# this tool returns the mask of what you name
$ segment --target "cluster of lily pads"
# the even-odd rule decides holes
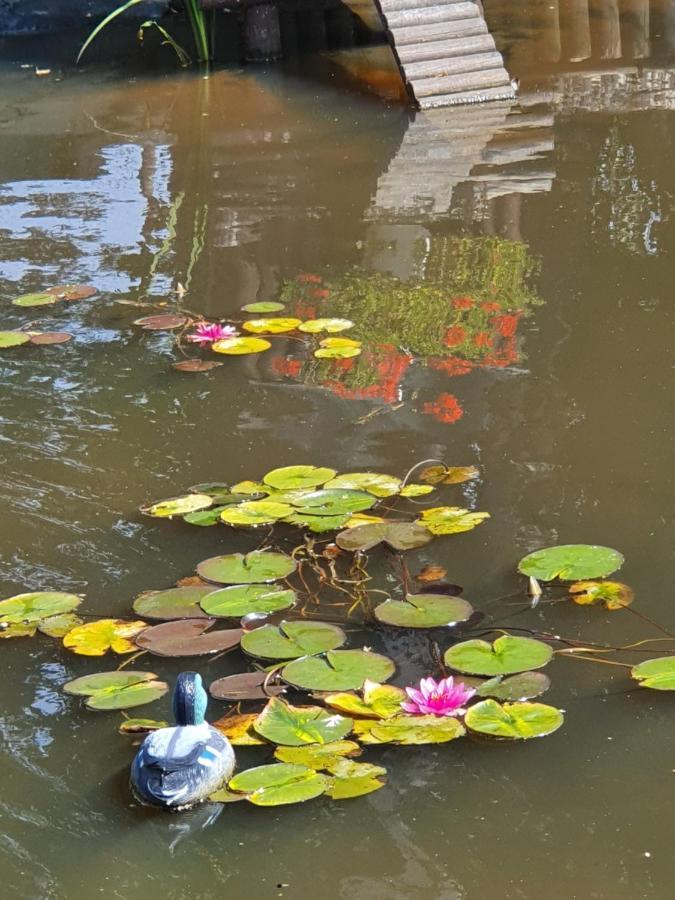
[[[91,298],[97,294],[97,289],[89,285],[66,284],[48,288],[43,291],[26,294],[17,297],[12,301],[13,305],[22,308],[45,307],[65,302],[72,302]],[[36,330],[30,325],[26,328],[15,330],[0,330],[0,350],[13,348],[28,345],[50,345],[66,343],[73,338],[69,332]]]
[[[542,670],[552,659],[575,651],[560,638],[523,637],[499,628],[482,629],[472,638],[473,605],[459,596],[461,588],[447,583],[442,566],[428,566],[414,577],[420,588],[411,590],[406,576],[394,594],[367,587],[367,554],[382,544],[401,561],[403,551],[421,546],[437,536],[468,531],[488,517],[449,506],[425,510],[412,522],[400,521],[396,510],[369,522],[362,510],[405,495],[406,480],[379,473],[346,473],[310,466],[293,466],[268,472],[260,482],[195,487],[192,493],[148,506],[149,515],[189,517],[219,511],[213,520],[253,528],[279,521],[310,528],[317,517],[339,531],[334,539],[318,542],[310,536],[290,554],[270,547],[208,558],[197,565],[195,573],[171,588],[145,592],[133,600],[133,617],[97,618],[81,613],[82,596],[55,592],[24,593],[0,602],[0,637],[17,638],[42,634],[60,640],[63,648],[84,657],[148,653],[159,658],[211,657],[237,650],[250,665],[245,671],[216,678],[208,688],[213,699],[230,702],[231,710],[214,723],[236,747],[272,750],[274,761],[240,771],[210,799],[223,802],[243,800],[263,807],[306,801],[322,794],[337,800],[369,794],[385,785],[386,768],[354,760],[365,747],[440,744],[467,736],[477,740],[521,740],[550,735],[563,725],[563,710],[534,700],[551,686]],[[633,601],[631,588],[605,579],[623,564],[623,556],[613,549],[589,545],[564,545],[537,551],[520,560],[518,571],[529,579],[530,602],[538,602],[543,592],[540,582],[567,581],[570,600],[618,611]],[[325,604],[317,608],[308,592],[312,572],[322,588],[362,589],[360,629],[430,629],[438,649],[438,672],[404,688],[387,683],[396,675],[396,661],[365,646],[350,646],[343,626],[350,618],[327,620]],[[86,707],[95,710],[127,710],[161,698],[169,687],[155,672],[122,668],[78,677],[63,685],[64,692],[85,698]],[[675,691],[675,655],[646,660],[628,668],[640,687]],[[474,468],[433,465],[423,469],[413,497],[443,483],[456,484],[477,475]],[[168,724],[157,720],[125,718],[119,731],[136,736]],[[259,502],[294,508],[252,516],[240,506]],[[241,500],[261,492],[273,500]],[[240,509],[232,522],[221,513]],[[375,604],[370,595],[387,598]]]

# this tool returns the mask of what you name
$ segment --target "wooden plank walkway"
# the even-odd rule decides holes
[[[473,0],[376,0],[387,32],[409,94],[420,108],[428,108],[489,101],[514,99],[515,94],[501,56],[488,29],[480,3]]]

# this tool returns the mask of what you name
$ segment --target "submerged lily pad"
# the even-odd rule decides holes
[[[453,717],[427,715],[419,716],[401,714],[391,718],[377,721],[370,719],[357,720],[354,724],[354,734],[362,744],[378,744],[389,743],[405,745],[416,745],[445,743],[465,735],[465,730],[460,721]]]
[[[348,799],[366,795],[385,786],[383,778],[387,773],[386,768],[368,763],[362,763],[342,758],[327,766],[328,770],[332,777],[326,793],[331,799],[338,800]]]
[[[298,326],[300,331],[311,334],[323,332],[330,333],[338,333],[349,329],[354,326],[354,322],[347,319],[337,318],[318,318],[312,320],[304,321]]]
[[[31,293],[19,296],[12,301],[13,305],[25,308],[52,305],[57,303],[58,298],[50,293],[43,292],[39,293]]]
[[[124,654],[134,652],[137,648],[134,639],[141,631],[148,627],[146,622],[111,619],[101,619],[74,628],[63,638],[63,646],[79,655],[92,656],[102,656],[110,650],[118,654]]]
[[[220,653],[238,645],[243,634],[243,629],[234,629],[209,631],[213,624],[213,620],[187,619],[167,622],[146,628],[136,637],[135,641],[137,646],[156,655],[168,657],[200,656]]]
[[[241,642],[242,649],[247,653],[257,657],[280,660],[304,657],[309,654],[317,654],[342,646],[346,640],[346,635],[342,629],[330,623],[305,621],[282,622],[279,626],[265,625],[245,634]]]
[[[181,372],[196,373],[200,373],[207,372],[224,364],[218,361],[204,360],[194,358],[172,363],[174,369]]]
[[[543,672],[529,671],[507,677],[497,676],[486,681],[478,679],[463,678],[462,680],[467,686],[476,688],[476,695],[480,697],[490,697],[502,701],[522,701],[531,699],[542,694],[549,689],[551,683],[549,678]]]
[[[99,293],[95,287],[90,285],[64,284],[47,289],[46,293],[53,295],[59,300],[63,300],[72,302],[90,298]]]
[[[224,504],[206,509],[200,510],[186,514],[182,519],[188,524],[200,527],[211,527],[220,524],[221,520],[221,514],[232,504]]]
[[[257,767],[238,773],[228,784],[228,790],[244,793],[247,801],[259,806],[276,806],[302,802],[312,799],[324,793],[329,783],[327,777],[306,766],[280,763]]]
[[[400,688],[391,685],[381,684],[366,680],[363,687],[361,696],[351,693],[334,693],[323,698],[326,705],[348,715],[378,719],[390,718],[402,712],[401,705],[407,698],[405,691]]]
[[[332,490],[320,489],[303,496],[302,500],[297,503],[295,509],[297,515],[326,516],[338,516],[361,511],[371,508],[377,501],[375,497],[367,492],[344,489],[336,489]]]
[[[351,489],[368,492],[379,498],[389,497],[399,493],[402,484],[401,479],[391,475],[369,472],[340,474],[325,485],[326,489]]]
[[[167,693],[169,685],[157,679],[157,675],[150,672],[111,671],[87,675],[75,679],[63,685],[63,690],[69,694],[87,697],[86,706],[91,709],[100,710],[115,710],[129,708],[152,702]]]
[[[202,608],[208,615],[226,618],[240,618],[251,613],[268,613],[286,609],[293,605],[296,599],[295,591],[274,585],[267,585],[248,584],[244,585],[235,585],[211,592],[202,601]]]
[[[471,512],[465,509],[457,507],[437,507],[424,510],[420,516],[419,522],[433,534],[440,535],[462,533],[473,529],[490,517],[490,513],[480,512]]]
[[[631,668],[631,677],[638,681],[642,687],[658,690],[675,690],[675,657],[671,656],[646,660]]]
[[[479,473],[478,469],[474,466],[448,467],[444,465],[426,467],[420,474],[421,480],[433,485],[442,484],[459,484],[478,477]]]
[[[172,330],[187,324],[189,320],[186,316],[171,314],[158,314],[145,317],[135,320],[133,324],[141,326],[145,330],[156,330],[160,331],[167,330]]]
[[[276,334],[289,332],[297,329],[302,320],[290,317],[274,317],[272,318],[263,318],[245,321],[242,325],[243,329],[254,334],[259,334],[263,333]]]
[[[400,522],[382,522],[359,525],[342,532],[336,537],[336,542],[341,549],[352,551],[367,551],[381,543],[385,543],[394,550],[403,551],[420,547],[429,543],[433,538],[428,529],[416,523]]]
[[[379,621],[389,625],[408,628],[430,628],[455,625],[468,620],[473,613],[473,608],[468,602],[457,597],[445,596],[441,594],[423,594],[415,595],[409,594],[404,601],[388,600],[374,608],[374,615]]]
[[[133,602],[133,610],[136,614],[150,619],[165,620],[188,619],[192,618],[201,619],[206,618],[205,614],[199,605],[202,599],[216,589],[210,585],[191,585],[160,591],[151,591],[140,594]]]
[[[119,734],[141,735],[145,735],[162,728],[169,727],[169,723],[166,721],[143,718],[128,718],[123,720],[118,729]]]
[[[576,603],[582,605],[589,605],[601,603],[610,611],[617,610],[628,606],[634,601],[634,592],[629,586],[622,583],[610,581],[581,581],[573,584],[568,588],[572,600]]]
[[[395,673],[395,665],[392,660],[385,656],[365,650],[331,650],[325,653],[325,657],[307,656],[297,659],[285,666],[282,671],[282,678],[296,687],[307,690],[328,691],[341,691],[361,688],[367,680],[380,683],[388,680]]]
[[[341,761],[346,757],[360,756],[362,750],[359,744],[353,741],[345,740],[340,740],[321,744],[311,744],[299,746],[277,746],[274,754],[275,758],[282,762],[304,765],[316,770],[322,770]]]
[[[220,584],[239,584],[268,583],[287,577],[295,571],[297,565],[294,559],[285,554],[273,551],[263,550],[256,550],[245,555],[237,553],[214,557],[203,561],[197,567],[197,573],[204,580]]]
[[[140,509],[143,514],[155,517],[166,518],[185,514],[210,507],[213,503],[212,498],[206,494],[197,494],[193,493],[156,502]]]
[[[487,699],[469,707],[465,716],[465,724],[471,731],[500,738],[527,739],[549,735],[561,727],[564,721],[563,712],[555,707],[537,703],[508,703],[500,704],[492,699]]]
[[[264,476],[264,484],[276,490],[283,491],[315,488],[322,485],[334,477],[337,473],[333,469],[308,465],[296,465],[273,469]]]
[[[462,642],[450,647],[445,653],[444,658],[445,664],[456,671],[478,675],[503,675],[517,673],[539,668],[545,665],[552,659],[553,651],[549,645],[535,639],[508,635],[503,635],[495,640],[493,644],[479,639]]]
[[[73,613],[62,613],[41,620],[38,624],[38,629],[41,633],[53,638],[62,638],[74,628],[82,624],[84,620]]]
[[[37,345],[54,345],[66,343],[73,339],[73,335],[66,332],[41,332],[30,336],[30,343]]]
[[[0,349],[8,349],[28,343],[31,339],[30,335],[24,332],[14,331],[0,331]]]
[[[292,746],[300,746],[306,744],[323,744],[340,740],[352,730],[352,719],[331,713],[320,707],[307,706],[295,707],[278,698],[272,698],[254,723],[255,730],[265,738],[273,743]]]
[[[11,624],[36,624],[45,619],[59,614],[73,612],[82,602],[82,598],[78,595],[66,593],[45,591],[20,594],[4,600],[0,602],[0,622]]]
[[[286,686],[270,682],[266,684],[268,673],[263,671],[256,671],[236,674],[220,678],[210,684],[209,691],[213,698],[236,701],[247,700],[268,699],[273,696],[277,696],[286,690]]]
[[[242,310],[246,312],[260,314],[265,314],[279,311],[284,309],[284,303],[273,301],[258,301],[243,306]]]
[[[518,565],[518,571],[525,575],[545,581],[549,581],[558,578],[565,580],[593,579],[607,576],[622,566],[624,558],[618,551],[602,546],[579,544],[581,545],[561,545],[536,551],[524,557]]]
[[[261,338],[251,337],[231,337],[214,342],[210,348],[215,352],[230,355],[241,355],[254,354],[266,351],[271,347],[271,343]]]

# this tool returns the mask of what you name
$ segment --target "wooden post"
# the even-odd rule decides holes
[[[562,34],[562,48],[564,57],[571,62],[576,62],[588,59],[591,55],[591,45],[588,0],[560,0],[560,19]]]
[[[621,32],[624,55],[628,58],[633,59],[647,58],[650,54],[650,41],[649,37],[650,23],[650,5],[649,0],[621,0]]]
[[[532,9],[532,23],[534,27],[534,41],[535,45],[534,54],[537,61],[544,62],[557,62],[561,56],[561,39],[559,19],[559,7],[558,0],[533,0]]]
[[[622,54],[619,8],[619,0],[589,0],[589,8],[590,16],[592,53],[593,57],[603,59],[619,59]]]
[[[273,3],[257,3],[246,7],[244,25],[245,57],[247,61],[256,62],[264,62],[278,59],[282,57],[282,49],[278,7]]]

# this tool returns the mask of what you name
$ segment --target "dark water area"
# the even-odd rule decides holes
[[[139,591],[169,587],[207,556],[259,543],[247,533],[155,522],[138,514],[137,507],[201,481],[257,478],[273,467],[303,462],[402,475],[421,458],[480,467],[480,479],[448,490],[442,501],[490,512],[492,519],[475,532],[442,539],[413,554],[411,568],[439,562],[478,609],[498,598],[496,621],[617,645],[665,635],[633,613],[553,603],[529,612],[515,564],[526,552],[556,543],[601,543],[626,554],[620,577],[636,591],[635,610],[673,629],[669,587],[675,578],[675,483],[671,475],[675,314],[672,306],[675,70],[666,43],[635,59],[550,60],[541,49],[546,29],[536,17],[524,23],[501,12],[500,29],[521,83],[518,102],[411,114],[396,101],[396,71],[387,50],[353,51],[269,68],[221,69],[206,79],[193,72],[98,69],[82,73],[50,57],[51,76],[35,77],[28,45],[3,45],[0,106],[0,288],[3,330],[29,324],[74,334],[68,345],[2,351],[0,596],[45,589],[85,592],[90,612],[124,616]],[[667,898],[672,894],[672,701],[667,693],[634,689],[625,669],[557,658],[548,669],[554,684],[544,700],[566,710],[565,727],[544,740],[505,746],[463,740],[439,747],[377,749],[367,755],[390,770],[386,789],[344,804],[323,800],[271,811],[231,804],[210,824],[211,807],[180,816],[150,814],[132,803],[125,782],[132,750],[115,713],[94,714],[60,690],[65,680],[118,665],[118,660],[79,658],[41,635],[2,643],[2,896],[9,898],[114,898],[329,897],[365,900],[477,900],[481,898]],[[226,358],[224,366],[202,376],[175,373],[172,335],[144,332],[132,324],[150,302],[240,321],[242,305],[282,294],[300,316],[349,313],[365,349],[355,366],[317,366],[286,338],[260,357]],[[90,301],[22,311],[9,302],[19,294],[64,282],[94,283],[101,293]],[[425,638],[377,637],[400,666],[395,683],[407,684],[429,671]],[[195,662],[206,680],[244,668],[239,655]],[[172,679],[181,665],[154,657],[141,665]],[[442,307],[424,291],[440,283],[448,293]],[[265,761],[259,751],[243,749],[242,766]],[[138,714],[169,716],[164,699]],[[392,572],[381,568],[382,585],[395,590]],[[343,287],[351,278],[363,287],[347,297]],[[409,289],[388,293],[392,275]],[[212,700],[212,719],[227,707]]]

